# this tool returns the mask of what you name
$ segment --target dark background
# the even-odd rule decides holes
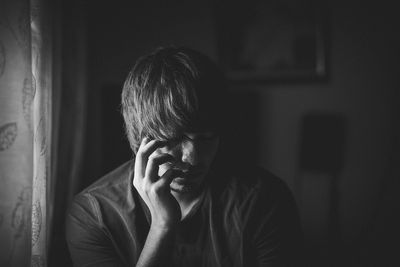
[[[231,137],[240,144],[237,153],[268,169],[283,179],[293,191],[300,210],[305,235],[306,255],[310,266],[395,266],[399,232],[398,228],[400,163],[399,128],[399,27],[394,5],[384,1],[372,3],[355,1],[325,1],[318,1],[325,11],[327,43],[327,76],[322,79],[286,79],[239,82],[231,82],[227,101],[234,101],[236,128]],[[76,55],[76,64],[85,69],[83,83],[87,89],[86,130],[83,168],[77,192],[130,158],[131,154],[123,129],[123,122],[120,113],[120,95],[125,77],[137,58],[159,46],[172,45],[184,45],[201,51],[219,63],[221,50],[219,21],[225,21],[224,8],[228,12],[230,7],[226,0],[222,7],[219,1],[184,0],[162,1],[73,1],[63,6],[63,36],[73,35],[75,46],[63,53]],[[232,1],[241,9],[251,8],[252,1]],[[66,257],[62,251],[53,251],[55,256]]]

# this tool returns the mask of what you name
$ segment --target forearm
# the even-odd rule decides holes
[[[136,267],[146,267],[165,266],[166,261],[169,261],[172,250],[175,237],[175,229],[170,227],[164,228],[157,227],[151,226],[145,244],[141,253],[138,261]]]

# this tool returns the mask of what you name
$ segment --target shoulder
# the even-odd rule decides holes
[[[237,217],[244,225],[250,222],[259,221],[278,213],[295,213],[297,208],[291,191],[284,181],[270,172],[260,167],[252,167],[229,175],[225,182],[219,185],[218,189],[212,187],[212,199],[216,202],[223,213],[230,214],[232,218]]]
[[[102,195],[102,194],[111,196],[110,193],[117,193],[121,191],[125,192],[127,187],[129,187],[131,181],[131,177],[133,166],[132,167],[133,162],[131,160],[124,163],[112,171],[108,173],[86,188],[79,194],[90,193],[88,194]]]
[[[135,203],[132,190],[132,160],[130,160],[121,165],[109,173],[105,175],[79,193],[74,197],[69,209],[69,213],[75,214],[78,211],[85,212],[87,216],[91,217],[94,220],[101,223],[105,210],[111,210],[103,207],[112,207],[116,208],[127,207],[134,207]]]
[[[259,166],[254,166],[252,167],[247,167],[237,171],[229,173],[222,183],[216,186],[217,194],[223,197],[234,197],[239,201],[244,201],[250,198],[264,198],[273,201],[291,194],[291,191],[283,180],[272,173]]]
[[[129,247],[131,234],[130,229],[134,229],[134,216],[133,212],[135,206],[131,184],[131,162],[129,161],[104,176],[75,196],[69,207],[66,218],[66,239],[74,263],[80,266],[85,266],[101,262],[112,262],[116,265],[120,266],[119,262],[129,262],[129,257],[121,256],[124,247],[133,250],[133,248]]]

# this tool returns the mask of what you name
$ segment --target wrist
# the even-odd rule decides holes
[[[155,223],[151,223],[150,230],[151,231],[158,234],[167,234],[172,232],[175,231],[176,227],[176,224],[168,223],[161,223],[153,222]]]

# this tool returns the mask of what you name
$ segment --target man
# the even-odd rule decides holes
[[[254,167],[241,166],[240,151],[234,151],[234,144],[224,144],[224,136],[231,134],[225,124],[228,116],[224,80],[217,68],[207,57],[188,48],[160,48],[153,53],[139,59],[125,81],[122,96],[122,108],[127,135],[135,157],[98,181],[75,197],[69,211],[67,223],[67,240],[73,261],[76,266],[301,266],[301,232],[298,216],[291,193],[283,182],[269,173]],[[252,145],[250,140],[238,140]]]

